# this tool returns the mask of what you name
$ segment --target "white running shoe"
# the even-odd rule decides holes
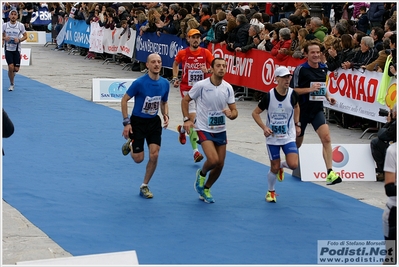
[[[14,85],[10,85],[10,88],[9,86],[8,91],[13,91],[14,89]]]

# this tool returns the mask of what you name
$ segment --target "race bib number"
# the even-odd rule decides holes
[[[225,114],[221,111],[212,111],[208,112],[208,128],[214,130],[220,130],[225,128]]]
[[[159,107],[161,99],[161,96],[157,96],[151,97],[147,96],[143,104],[142,111],[142,113],[153,115],[157,114]]]
[[[189,86],[193,86],[195,83],[204,79],[204,72],[203,74],[202,70],[189,70],[188,73],[188,84]]]
[[[327,92],[326,83],[324,82],[320,82],[320,88],[319,90],[315,92],[311,92],[309,95],[309,100],[312,101],[323,101],[325,98]],[[313,82],[312,83],[311,81],[310,86],[312,86]]]
[[[273,113],[270,114],[270,129],[272,130],[273,134],[274,137],[280,139],[285,138],[287,135],[287,130],[288,116],[286,113],[284,108],[276,108]]]

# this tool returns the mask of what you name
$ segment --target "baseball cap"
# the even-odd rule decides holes
[[[199,30],[195,29],[192,29],[188,31],[187,36],[190,37],[194,35],[201,35],[201,32]]]
[[[11,9],[9,14],[12,14],[10,13],[14,12],[18,14],[18,11],[17,10],[13,8],[14,9]]]
[[[287,75],[291,75],[290,70],[289,72],[288,68],[281,66],[277,68],[276,67],[274,74],[275,77],[283,77]]]

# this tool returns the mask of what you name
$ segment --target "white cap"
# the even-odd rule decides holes
[[[274,74],[275,77],[282,77],[287,75],[291,75],[290,70],[289,72],[288,68],[281,66],[277,68],[276,67]]]

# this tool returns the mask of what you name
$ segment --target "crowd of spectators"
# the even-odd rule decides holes
[[[282,60],[288,57],[304,58],[302,48],[306,41],[316,39],[325,46],[322,52],[322,62],[327,64],[330,71],[334,71],[338,68],[377,71],[383,71],[387,56],[391,54],[394,58],[391,63],[395,68],[395,72],[390,74],[396,76],[396,3],[369,2],[337,3],[322,3],[323,11],[320,17],[312,16],[307,3],[267,3],[260,6],[256,3],[235,3],[231,2],[215,3],[185,3],[133,2],[91,3],[79,2],[75,4],[68,2],[66,3],[47,3],[53,18],[53,26],[59,31],[68,16],[78,20],[83,20],[88,24],[96,22],[108,29],[124,27],[124,31],[130,28],[136,30],[138,35],[142,35],[146,32],[154,32],[158,34],[172,34],[184,39],[190,29],[198,29],[202,34],[202,46],[206,48],[209,43],[219,43],[228,50],[234,52],[247,52],[252,49],[267,51],[273,56]],[[44,3],[3,3],[3,20],[7,21],[7,11],[11,8],[17,8],[20,13],[20,20],[30,29],[29,22],[26,17],[39,5]],[[171,78],[171,71],[165,70],[164,77]],[[344,122],[344,127],[354,126],[351,121],[351,126]],[[144,63],[140,70],[145,72]]]

